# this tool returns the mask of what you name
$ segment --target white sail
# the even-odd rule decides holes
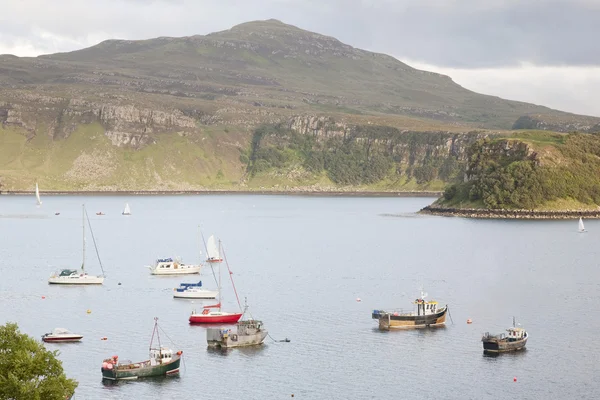
[[[36,181],[36,190],[35,188],[36,201],[37,205],[41,205],[42,203],[40,196],[39,191],[38,183]]]
[[[214,235],[212,235],[208,238],[207,247],[207,255],[209,260],[220,260],[219,250]]]
[[[128,203],[126,203],[125,206],[124,211],[121,213],[124,215],[131,215],[131,211]]]
[[[584,232],[585,230],[584,224],[582,220],[582,218],[580,218],[579,221],[579,230],[580,232]]]

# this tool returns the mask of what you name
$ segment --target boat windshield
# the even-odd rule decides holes
[[[69,276],[77,273],[77,270],[65,269],[60,271],[60,276]]]

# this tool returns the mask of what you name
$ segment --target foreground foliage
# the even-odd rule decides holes
[[[42,344],[26,334],[19,332],[17,324],[8,323],[0,328],[0,399],[29,400],[63,400],[72,396],[77,385],[76,381],[67,378],[64,374],[61,361],[57,359],[58,351],[48,351]]]

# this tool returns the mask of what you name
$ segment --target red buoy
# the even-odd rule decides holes
[[[41,296],[42,300],[43,299],[47,298],[45,296]]]
[[[517,377],[514,377],[513,380],[515,382],[517,382]]]

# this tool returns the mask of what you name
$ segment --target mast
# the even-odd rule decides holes
[[[219,263],[219,278],[218,285],[219,303],[218,301],[219,308],[219,312],[221,312],[221,305],[222,301],[221,290],[221,263]],[[221,247],[221,241],[219,238],[219,250]]]
[[[83,243],[82,249],[83,247],[82,255],[83,253],[82,264],[82,271],[84,270],[85,258],[85,206],[86,205],[82,204],[82,235]]]

